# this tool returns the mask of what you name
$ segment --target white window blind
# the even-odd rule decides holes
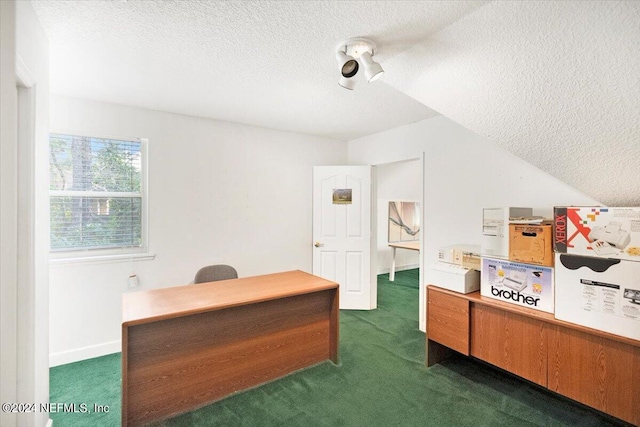
[[[142,248],[144,244],[143,233],[144,188],[143,181],[144,152],[141,140],[124,140],[60,134],[50,134],[50,182],[51,248],[52,252],[77,251],[92,251],[109,249]]]

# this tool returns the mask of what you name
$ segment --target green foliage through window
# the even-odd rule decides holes
[[[51,250],[58,251],[123,248],[138,247],[142,246],[142,225],[143,211],[142,175],[143,155],[142,142],[57,134],[50,134],[50,197],[51,219]]]

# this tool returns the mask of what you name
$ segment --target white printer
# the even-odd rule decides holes
[[[457,245],[446,246],[439,249],[438,262],[431,265],[427,268],[426,275],[427,282],[436,286],[465,294],[480,290],[480,260],[479,253],[481,248],[477,245],[465,245],[459,244]]]
[[[595,243],[592,246],[594,251],[599,255],[607,255],[618,252],[617,250],[624,250],[631,240],[630,233],[622,228],[622,223],[612,221],[604,227],[598,226],[594,226],[589,233],[589,239]]]
[[[480,290],[480,271],[473,269],[467,269],[457,265],[440,262],[431,265],[427,268],[426,275],[426,279],[427,283],[457,292],[465,294]]]

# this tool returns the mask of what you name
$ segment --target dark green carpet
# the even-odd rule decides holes
[[[388,275],[379,275],[378,311],[340,311],[340,366],[326,362],[254,389],[237,394],[198,410],[161,423],[156,426],[528,426],[608,426],[623,425],[610,418],[476,361],[463,357],[456,357],[427,369],[424,364],[425,354],[425,335],[418,330],[418,270],[397,272],[395,282],[388,282]],[[51,402],[86,403],[91,410],[94,403],[110,406],[110,413],[53,413],[54,427],[79,426],[116,426],[120,424],[120,353],[57,367],[51,369]]]

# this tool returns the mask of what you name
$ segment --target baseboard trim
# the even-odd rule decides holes
[[[84,360],[119,352],[121,351],[121,340],[117,340],[111,342],[75,349],[63,352],[53,353],[49,355],[49,366],[52,367]]]
[[[419,268],[419,263],[417,264],[411,264],[400,266],[396,266],[395,270],[396,272],[401,271],[415,269]],[[377,274],[386,274],[390,273],[390,268],[379,268]]]

